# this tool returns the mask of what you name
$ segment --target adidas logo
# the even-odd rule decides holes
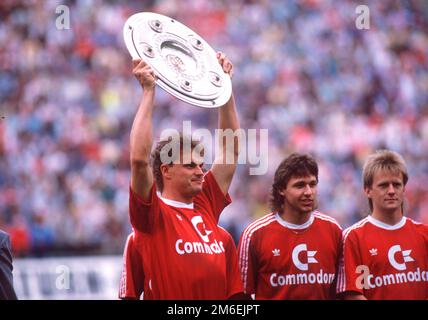
[[[273,255],[276,256],[280,256],[280,250],[279,249],[275,249],[273,250],[272,251]]]
[[[182,217],[180,216],[182,215],[176,214],[176,217],[181,221],[183,221]]]
[[[377,248],[373,248],[369,250],[369,251],[372,257],[373,256],[374,256],[378,254],[378,252]]]

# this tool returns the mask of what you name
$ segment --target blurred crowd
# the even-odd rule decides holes
[[[234,201],[224,212],[220,222],[237,238],[248,223],[269,212],[269,193],[275,168],[285,156],[295,151],[312,153],[320,163],[319,210],[336,218],[344,228],[368,214],[368,205],[362,189],[361,167],[367,155],[380,147],[399,151],[408,163],[410,176],[405,207],[406,215],[428,224],[428,11],[428,3],[423,0],[365,1],[370,10],[370,29],[358,30],[355,24],[358,1],[308,0],[250,0],[218,1],[202,0],[128,1],[74,0],[19,1],[1,0],[0,7],[0,227],[11,233],[14,256],[85,254],[120,254],[126,237],[131,230],[128,217],[129,165],[129,132],[142,92],[131,72],[131,59],[123,42],[122,29],[127,18],[136,12],[151,11],[173,17],[195,30],[216,49],[225,52],[234,64],[233,85],[242,127],[246,129],[269,129],[268,172],[264,175],[249,175],[249,165],[239,165],[230,193]],[[216,128],[217,112],[189,106],[158,89],[155,116],[155,140],[165,128],[182,128],[182,120],[192,120],[192,128]],[[57,29],[55,8],[62,3],[70,9],[70,29]]]

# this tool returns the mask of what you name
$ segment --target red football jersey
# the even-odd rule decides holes
[[[238,250],[240,267],[245,293],[254,294],[256,299],[330,299],[335,297],[335,280],[341,244],[341,229],[338,223],[332,218],[315,211],[304,225],[294,225],[286,222],[277,214],[271,213],[255,221],[246,228],[241,237]]]
[[[343,232],[343,257],[340,264],[337,286],[337,293],[354,292],[362,294],[368,299],[428,299],[428,227],[405,217],[398,223],[393,226],[388,225],[369,216]]]
[[[138,299],[142,296],[145,277],[142,262],[142,258],[136,247],[134,245],[134,236],[132,233],[128,238],[125,246],[123,263],[124,263],[120,280],[119,299]],[[227,292],[225,297],[230,297],[243,292],[243,287],[241,282],[237,256],[236,246],[232,237],[226,230],[219,226],[219,232],[222,236],[226,253]]]
[[[144,271],[142,265],[142,258],[139,252],[136,248],[134,242],[134,233],[131,233],[128,237],[125,246],[123,257],[123,266],[120,280],[119,293],[119,299],[139,299],[143,291],[144,279]]]
[[[128,299],[139,300],[143,292],[144,281],[145,277],[142,262],[142,258],[134,243],[134,233],[131,233],[128,237],[125,246],[123,257],[123,266],[120,280],[119,291],[119,299]]]
[[[241,280],[239,267],[238,260],[237,249],[234,241],[231,235],[223,228],[219,226],[219,230],[225,244],[226,256],[226,263],[227,285],[227,293],[226,297],[228,298],[239,293],[244,293],[243,285]]]
[[[187,204],[162,198],[156,191],[156,187],[153,183],[149,201],[145,201],[130,189],[130,219],[135,231],[134,241],[143,259],[143,267],[145,276],[144,289],[144,299],[224,299],[228,298],[225,245],[217,225],[220,213],[231,201],[228,195],[224,195],[210,170],[205,176],[202,191],[195,197],[193,204]]]

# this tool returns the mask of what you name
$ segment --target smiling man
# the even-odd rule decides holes
[[[343,260],[341,260],[337,291],[346,299],[428,299],[428,227],[404,216],[403,204],[406,184],[408,180],[407,168],[403,158],[398,153],[387,150],[380,150],[369,157],[363,168],[364,190],[368,200],[371,214],[343,232]]]
[[[255,221],[244,230],[239,243],[239,259],[241,274],[244,284],[244,290],[247,295],[254,295],[256,299],[333,299],[335,295],[335,281],[341,237],[341,229],[339,225],[334,219],[315,210],[317,205],[318,165],[314,159],[308,155],[292,154],[281,163],[276,171],[272,188],[271,205],[273,212]]]

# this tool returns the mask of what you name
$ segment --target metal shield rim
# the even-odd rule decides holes
[[[204,39],[191,29],[178,21],[167,16],[151,12],[141,12],[131,15],[126,21],[123,28],[123,35],[126,46],[132,58],[139,58],[143,59],[151,66],[155,73],[156,77],[155,83],[165,91],[177,98],[192,105],[204,108],[217,108],[223,106],[230,98],[232,94],[231,78],[227,75],[220,78],[225,81],[223,90],[219,95],[214,98],[204,99],[200,98],[196,95],[191,94],[187,94],[179,90],[174,87],[174,82],[170,81],[165,75],[161,73],[151,61],[145,57],[141,56],[135,45],[133,36],[134,26],[142,20],[155,19],[157,18],[174,21],[179,25],[189,30],[200,39],[207,48],[204,53],[207,57],[209,59],[217,61],[214,50]]]

